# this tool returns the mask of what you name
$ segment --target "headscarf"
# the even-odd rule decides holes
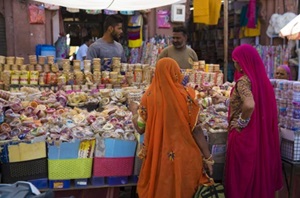
[[[147,114],[144,144],[144,151],[146,155],[141,170],[137,189],[140,197],[147,198],[173,197],[171,198],[192,197],[200,183],[204,183],[209,180],[204,176],[202,168],[202,160],[200,151],[193,137],[192,133],[197,121],[199,109],[198,105],[194,100],[194,91],[188,90],[181,84],[182,80],[182,75],[179,67],[175,60],[168,58],[162,58],[157,63],[154,77],[150,86],[142,98],[140,109],[145,110]]]
[[[292,80],[292,77],[290,69],[288,65],[279,65],[281,66],[277,66],[285,70],[287,74],[289,79],[287,80]]]
[[[240,161],[239,163],[244,170],[242,179],[248,185],[242,185],[250,187],[253,192],[257,192],[256,196],[261,197],[271,197],[274,192],[282,187],[281,162],[279,143],[279,138],[276,101],[274,91],[265,71],[264,65],[257,51],[253,46],[246,44],[236,47],[232,54],[232,58],[240,65],[242,72],[236,70],[235,79],[237,83],[243,74],[247,75],[251,83],[251,90],[255,103],[255,107],[248,126],[242,130],[240,134],[236,136],[237,139],[233,140],[235,145],[235,149],[242,151],[239,156]],[[239,187],[241,191],[247,191],[247,189],[243,189]]]

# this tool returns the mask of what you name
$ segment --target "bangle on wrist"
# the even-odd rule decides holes
[[[211,155],[207,158],[203,158],[203,162],[208,165],[213,165],[215,163],[213,159],[212,160],[212,155]]]
[[[238,119],[237,122],[237,123],[240,128],[244,128],[249,124],[250,120],[250,118],[244,119],[240,116],[242,115],[240,114]]]
[[[204,157],[205,160],[211,160],[212,158],[212,154],[209,154],[211,155],[207,158]]]

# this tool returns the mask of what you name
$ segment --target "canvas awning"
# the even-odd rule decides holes
[[[300,15],[299,15],[292,20],[286,25],[281,29],[279,35],[282,37],[286,37],[291,40],[299,40],[300,38]]]
[[[142,10],[154,8],[168,5],[180,2],[182,0],[34,0],[38,2],[51,4],[71,8],[76,8],[90,10],[98,10],[105,9],[119,11],[129,11]]]

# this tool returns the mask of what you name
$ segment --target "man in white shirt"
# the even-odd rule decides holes
[[[76,60],[80,60],[81,62],[81,70],[85,69],[84,68],[84,63],[82,62],[86,59],[88,48],[93,42],[92,38],[87,36],[83,38],[84,44],[82,44],[79,48],[77,52],[76,59]]]

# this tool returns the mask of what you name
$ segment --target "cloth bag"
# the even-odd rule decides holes
[[[224,189],[223,185],[218,183],[214,183],[214,184],[209,186],[203,185],[198,187],[198,189],[193,198],[223,198],[225,197],[224,193]],[[211,177],[210,180],[213,180]]]

